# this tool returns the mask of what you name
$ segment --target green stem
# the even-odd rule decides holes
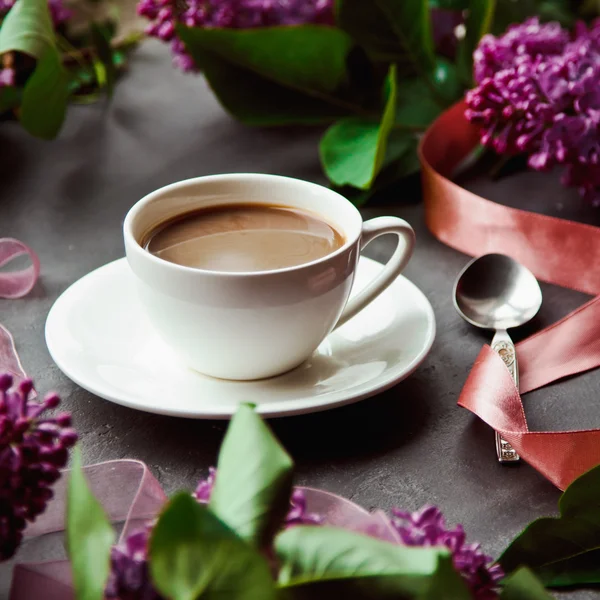
[[[491,179],[495,181],[499,178],[502,170],[506,165],[512,157],[508,155],[504,155],[499,157],[499,158],[491,168],[489,172]]]
[[[86,69],[89,65],[85,62],[95,57],[96,53],[95,49],[91,47],[78,48],[74,46],[65,38],[57,34],[57,39],[59,47],[62,45],[62,53],[64,58],[73,60]],[[138,31],[118,40],[113,40],[111,47],[115,50],[127,51],[139,43],[146,35]]]
[[[419,60],[411,50],[410,45],[407,40],[402,29],[397,27],[394,21],[381,4],[378,4],[380,10],[383,15],[390,20],[392,29],[405,49],[410,62],[419,74],[422,77],[432,93],[433,99],[441,108],[445,109],[448,105],[440,94],[433,80],[433,74],[428,72],[427,69],[422,66]],[[433,68],[436,69],[435,58],[435,54]],[[431,19],[431,13],[429,13],[428,18]]]

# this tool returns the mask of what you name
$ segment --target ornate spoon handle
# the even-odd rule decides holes
[[[492,349],[500,355],[510,372],[517,388],[519,387],[519,381],[518,366],[515,348],[511,338],[505,330],[497,330],[492,342]],[[497,456],[500,463],[514,463],[519,461],[520,457],[511,445],[496,432],[495,435]]]

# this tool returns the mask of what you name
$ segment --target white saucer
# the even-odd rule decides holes
[[[132,272],[124,258],[93,271],[69,287],[58,299],[49,313],[46,324],[46,340],[52,358],[67,377],[95,395],[124,406],[153,413],[191,418],[230,418],[240,402],[254,402],[262,416],[277,417],[314,412],[352,403],[385,390],[410,375],[424,359],[432,346],[435,334],[435,320],[432,307],[422,292],[404,277],[400,277],[374,302],[327,338],[309,360],[295,370],[275,378],[249,382],[225,381],[202,375],[184,366],[153,329],[138,303]],[[362,256],[357,273],[355,289],[360,289],[382,269],[382,265]]]

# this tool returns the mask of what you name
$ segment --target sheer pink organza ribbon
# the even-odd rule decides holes
[[[39,260],[35,252],[25,244],[13,238],[0,238],[0,269],[13,260],[23,255],[27,255],[32,263],[29,266],[21,270],[9,271],[0,271],[0,298],[19,298],[29,293],[32,289],[38,277],[40,268]]]
[[[541,280],[597,296],[565,318],[517,345],[520,374],[520,393],[526,393],[558,380],[600,367],[600,232],[600,228],[499,205],[466,190],[451,181],[450,176],[458,164],[479,144],[479,131],[464,118],[465,103],[459,103],[448,110],[431,126],[421,143],[420,152],[423,174],[423,190],[427,225],[433,234],[443,243],[472,256],[493,252],[508,254],[523,263]],[[563,490],[576,478],[600,462],[600,430],[537,432],[529,431],[521,397],[504,363],[489,346],[485,346],[476,361],[459,399],[459,404],[476,414],[509,441],[523,458],[558,487]]]
[[[121,536],[125,536],[156,515],[166,500],[166,496],[158,482],[142,462],[122,460],[102,463],[85,468],[85,473],[92,491],[102,504],[112,523],[123,526]],[[10,600],[29,600],[41,598],[45,600],[72,600],[74,596],[71,586],[71,574],[69,561],[63,559],[43,562],[17,563],[14,569]],[[64,531],[65,526],[64,521],[68,476],[67,471],[54,487],[55,495],[46,512],[33,523],[26,531],[27,538],[23,554],[34,554],[36,544],[44,543],[44,555],[62,553],[64,539],[62,535],[52,536],[49,544],[44,538]],[[17,560],[22,560],[20,552]]]
[[[103,505],[111,521],[116,524],[123,524],[121,539],[157,515],[167,498],[158,482],[142,462],[122,460],[93,465],[85,469],[86,476],[95,495]],[[305,492],[308,510],[324,516],[326,524],[361,532],[394,543],[401,543],[400,537],[384,513],[380,511],[371,514],[350,501],[330,493],[310,488],[298,488]],[[69,562],[65,559],[35,563],[17,564],[14,571],[10,600],[74,600]],[[68,471],[59,481],[55,489],[55,498],[48,509],[27,531],[27,536],[34,539],[27,544],[43,542],[43,537],[64,530],[64,514]],[[57,547],[63,543],[62,535],[52,540]],[[43,550],[49,551],[46,544]]]
[[[0,299],[12,299],[22,297],[31,291],[37,280],[40,268],[39,259],[33,250],[23,243],[12,238],[0,238],[0,268],[7,265],[13,260],[24,255],[28,256],[31,262],[29,266],[23,269],[10,271],[0,271]],[[14,345],[13,337],[5,327],[0,324],[0,372],[10,372],[17,383],[26,377]]]

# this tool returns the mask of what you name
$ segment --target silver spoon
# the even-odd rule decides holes
[[[457,278],[454,289],[454,305],[461,316],[472,325],[482,328],[496,330],[491,346],[501,357],[511,373],[518,389],[519,384],[518,367],[515,349],[507,329],[525,324],[535,316],[542,303],[542,293],[535,276],[525,267],[511,258],[501,254],[487,254],[473,260],[464,268]],[[496,432],[496,447],[498,459],[501,463],[517,462],[520,458],[511,445]]]

